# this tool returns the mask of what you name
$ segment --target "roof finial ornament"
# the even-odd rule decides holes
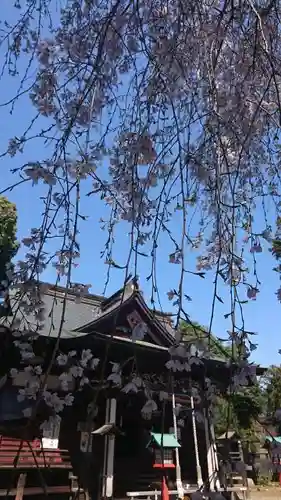
[[[132,283],[132,285],[134,289],[135,290],[139,290],[139,276],[137,275],[136,274],[134,278],[133,276]]]
[[[137,275],[133,276],[132,274],[129,274],[125,280],[125,286],[126,288],[129,287],[133,290],[131,291],[138,291],[139,289],[139,282],[138,284],[139,276]]]

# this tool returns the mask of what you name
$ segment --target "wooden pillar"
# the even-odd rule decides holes
[[[102,498],[112,498],[113,494],[114,463],[115,439],[115,434],[110,434],[105,436],[104,451],[103,481],[102,484]],[[106,400],[106,423],[116,424],[116,399],[112,398]]]
[[[218,476],[218,463],[216,446],[215,441],[215,437],[213,424],[210,420],[208,411],[206,409],[204,412],[205,434],[206,443],[207,463],[208,474],[210,490],[213,491],[220,486]]]
[[[179,449],[177,448],[175,449],[176,467],[176,485],[179,499],[183,499],[184,497],[184,493],[181,476],[181,470],[179,458]],[[175,395],[173,391],[172,396],[172,400],[173,420],[173,429],[176,440],[178,440],[177,420],[176,413]]]
[[[26,480],[26,475],[27,474],[23,473],[21,474],[20,474],[17,485],[16,495],[15,500],[21,500],[23,499],[24,491]]]
[[[102,498],[105,499],[106,497],[106,489],[107,469],[107,465],[108,445],[108,435],[105,435],[104,442],[104,461],[103,465],[102,486]],[[110,399],[107,399],[106,402],[105,419],[105,423],[109,423],[110,411]]]
[[[204,409],[204,421],[205,435],[207,462],[208,479],[210,490],[213,491],[214,489],[214,467],[211,446],[208,417],[208,411]]]
[[[195,454],[196,469],[197,477],[197,485],[200,489],[203,484],[202,473],[200,462],[197,433],[196,422],[196,421],[194,402],[194,400],[192,395],[192,393],[190,397],[191,409],[192,427],[193,431],[193,435]]]
[[[213,421],[209,420],[210,428],[210,433],[211,441],[213,456],[213,460],[217,473],[215,486],[218,488],[220,488],[219,472],[219,463],[217,447],[216,442],[215,431]]]

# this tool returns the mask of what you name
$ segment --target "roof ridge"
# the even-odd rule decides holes
[[[78,293],[70,287],[67,288],[67,287],[59,285],[46,282],[40,282],[40,286],[41,285],[48,287],[46,292],[43,293],[47,293],[47,291],[56,291],[58,292],[65,293],[66,287],[67,289],[67,294],[72,295],[76,297],[78,296]],[[99,300],[100,302],[106,299],[106,297],[101,295],[90,293],[85,293],[81,296],[82,300],[83,298],[94,299]]]
[[[90,293],[83,294],[80,300],[87,299],[91,301],[95,300],[101,304],[104,302],[110,301],[116,296],[123,291],[125,287],[133,284],[133,280],[130,280],[121,288],[115,292],[110,296],[104,296],[96,294]],[[64,293],[66,288],[65,286],[53,284],[48,282],[43,282],[43,281],[39,284],[44,285],[48,288],[44,293],[48,293],[50,291],[58,292]],[[155,308],[151,307],[146,304],[150,311],[156,315],[161,317],[164,319],[171,319],[174,313],[169,312],[165,312]],[[79,294],[72,289],[68,287],[67,293],[76,298]],[[142,290],[138,288],[133,291],[133,293],[137,293],[142,296]],[[142,297],[144,301],[146,302],[144,298]]]

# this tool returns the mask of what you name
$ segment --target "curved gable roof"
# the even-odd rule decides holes
[[[101,303],[101,310],[99,315],[91,321],[80,326],[75,330],[83,333],[91,333],[91,331],[98,331],[101,323],[114,317],[124,308],[125,308],[129,303],[134,310],[134,306],[142,312],[142,319],[150,325],[155,331],[157,340],[152,332],[151,337],[159,344],[169,346],[174,344],[174,338],[172,326],[171,325],[169,330],[166,326],[168,316],[160,313],[149,308],[145,301],[141,292],[135,282],[131,280],[121,289],[109,298]],[[161,321],[162,317],[166,319]]]

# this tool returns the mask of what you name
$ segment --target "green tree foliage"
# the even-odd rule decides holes
[[[230,395],[224,395],[219,397],[215,408],[215,433],[218,436],[229,430],[235,431],[243,441],[254,444],[259,438],[260,426],[258,423],[258,417],[264,411],[265,401],[265,397],[262,388],[257,384]],[[230,344],[219,339],[212,334],[208,335],[208,330],[197,322],[190,324],[183,322],[180,327],[183,334],[183,341],[191,343],[199,340],[202,345],[210,348],[211,357],[219,358],[226,361],[235,357],[235,352]],[[281,390],[280,392],[280,400],[281,398]]]
[[[225,342],[219,339],[212,334],[209,335],[207,328],[201,325],[197,322],[188,323],[183,321],[180,326],[180,329],[183,334],[183,341],[191,344],[198,341],[205,347],[210,349],[211,355],[225,360],[231,358],[232,354],[232,348],[227,341]]]
[[[267,371],[263,378],[263,382],[265,386],[265,393],[267,401],[267,408],[268,414],[273,414],[281,408],[281,366],[271,366]]]
[[[0,290],[2,301],[0,308],[0,316],[6,315],[9,308],[8,289],[9,280],[7,274],[7,266],[12,263],[12,258],[16,255],[19,245],[16,238],[17,224],[17,215],[16,206],[5,197],[1,196],[0,199]]]
[[[276,421],[275,416],[276,412],[281,409],[281,366],[271,366],[265,374],[263,378],[262,383],[264,390],[264,394],[266,401],[266,416],[272,420],[272,423],[276,425],[276,429],[279,435],[281,434],[281,424],[280,419]]]
[[[17,223],[17,215],[16,206],[12,203],[5,197],[0,197],[0,282],[6,279],[6,266],[10,263],[17,252],[19,245],[16,239]]]
[[[217,437],[229,430],[235,431],[243,443],[244,448],[246,448],[250,451],[255,451],[257,445],[260,440],[261,430],[261,426],[259,422],[260,415],[263,413],[265,402],[264,394],[258,384],[251,387],[246,387],[242,390],[228,396],[219,397],[215,408],[214,423],[215,421],[215,433]]]

